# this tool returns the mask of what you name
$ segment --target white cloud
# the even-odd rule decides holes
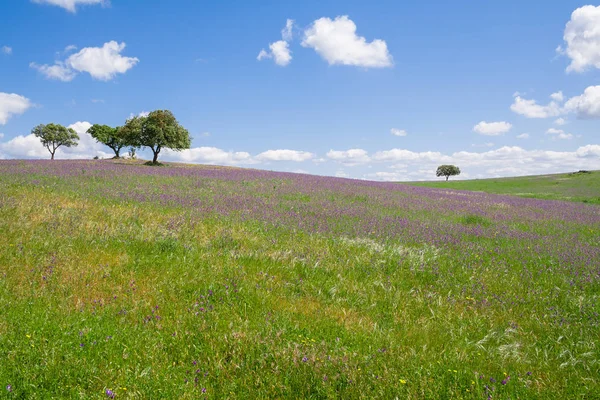
[[[137,116],[137,117],[141,117],[143,118],[148,116],[150,112],[146,111],[141,111],[141,112],[137,114],[131,113],[130,114],[128,118],[129,119],[131,119]]]
[[[102,47],[89,47],[81,49],[79,52],[72,54],[64,61],[58,61],[53,65],[39,65],[34,62],[30,63],[30,67],[36,69],[45,75],[48,79],[57,79],[66,82],[72,81],[79,72],[87,72],[95,79],[105,81],[111,80],[118,74],[123,74],[136,65],[140,59],[133,57],[125,57],[120,54],[126,47],[126,43],[118,43],[115,41],[106,42]],[[64,51],[71,51],[77,47],[70,45]]]
[[[75,77],[77,73],[71,69],[65,66],[63,62],[57,62],[53,65],[39,65],[34,62],[30,63],[30,67],[37,70],[49,79],[54,79],[59,80],[64,82],[68,82],[72,81]]]
[[[420,162],[429,162],[447,160],[440,152],[414,152],[409,150],[396,148],[394,149],[376,152],[373,156],[373,160],[383,162],[405,162],[403,163],[419,161]]]
[[[50,154],[46,148],[44,148],[39,139],[32,134],[26,136],[20,135],[13,138],[5,143],[0,143],[0,152],[8,156],[8,158],[49,158]]]
[[[269,45],[270,50],[276,64],[280,66],[287,66],[291,62],[292,58],[288,43],[282,40],[273,43]]]
[[[125,57],[120,54],[126,47],[125,43],[118,43],[115,41],[106,42],[102,47],[87,47],[72,55],[66,60],[66,64],[70,67],[80,72],[87,72],[95,79],[106,81],[113,79],[118,73],[123,74],[136,65],[140,59],[133,57]]]
[[[585,119],[591,119],[600,118],[600,86],[591,86],[586,88],[583,94],[579,96],[576,96],[568,100],[565,104],[565,110],[568,112],[573,112],[577,114],[578,118]],[[600,25],[598,29],[600,32]]]
[[[230,165],[251,164],[256,163],[248,152],[228,152],[218,148],[212,147],[196,147],[178,152],[167,149],[164,150],[164,159],[170,161],[175,161],[191,163],[201,163],[217,165]]]
[[[555,124],[560,126],[565,125],[567,121],[563,118],[559,118],[555,120],[554,123]]]
[[[488,122],[482,121],[474,126],[473,130],[478,133],[483,135],[492,136],[497,136],[502,135],[510,130],[513,127],[510,123],[502,121],[503,122]]]
[[[357,36],[356,32],[357,28],[355,23],[346,16],[338,16],[333,20],[324,17],[314,21],[312,25],[305,30],[302,46],[312,48],[331,65],[339,64],[371,68],[392,67],[393,59],[384,40],[376,39],[369,43],[364,37]]]
[[[522,133],[524,134],[517,135],[516,138],[519,139],[529,139],[530,137],[531,136],[527,133]]]
[[[600,160],[600,145],[587,145],[581,147],[577,149],[576,153],[577,157],[584,158],[599,158]]]
[[[270,52],[268,52],[262,49],[257,57],[257,60],[261,61],[261,60],[270,58],[274,58],[275,63],[280,66],[288,66],[292,59],[291,52],[289,49],[289,45],[286,41],[280,40],[269,45]]]
[[[392,135],[402,137],[407,136],[407,132],[404,130],[393,128],[392,127],[391,132]]]
[[[0,133],[0,139],[4,138],[4,134],[2,133]]]
[[[367,163],[371,160],[368,155],[368,152],[362,149],[351,149],[346,151],[339,151],[331,150],[325,155],[330,159],[341,163],[347,166],[353,166]]]
[[[232,166],[243,165],[257,164],[257,162],[248,152],[239,152],[227,151],[213,147],[196,147],[178,152],[166,148],[161,151],[160,160],[185,163]],[[111,157],[115,154],[110,154]]]
[[[13,51],[14,50],[10,47],[5,45],[0,48],[0,50],[1,52],[7,55],[11,55]]]
[[[564,98],[562,91],[557,92],[550,95],[551,99],[557,102],[563,102]]]
[[[106,5],[110,4],[108,0],[32,0],[34,3],[51,5],[58,6],[65,9],[70,12],[75,13],[79,5]]]
[[[80,138],[78,145],[71,148],[61,147],[57,150],[55,157],[58,159],[90,159],[96,156],[103,158],[112,157],[113,153],[106,153],[107,148],[103,145],[96,142],[86,131],[93,125],[85,121],[78,121],[68,126],[68,128],[73,128],[78,134]],[[8,156],[8,158],[41,158],[45,159],[50,157],[48,150],[41,144],[40,139],[31,134],[17,136],[5,143],[0,143],[0,152]]]
[[[286,42],[290,42],[292,40],[293,36],[293,32],[294,20],[290,19],[287,19],[286,24],[286,26],[281,30],[282,39],[286,41]]]
[[[478,148],[489,148],[494,146],[495,144],[491,142],[487,142],[489,143],[477,144],[472,144],[471,147]]]
[[[596,7],[591,5],[587,5],[577,9],[572,13],[570,21],[566,25],[563,38],[566,44],[566,48],[559,47],[557,50],[561,53],[566,54],[572,61],[565,71],[570,72],[576,72],[580,73],[592,67],[600,69],[600,6]]]
[[[256,157],[257,160],[262,161],[289,161],[300,162],[310,160],[315,158],[315,154],[309,152],[292,150],[283,149],[281,150],[269,150],[259,154]]]
[[[292,32],[294,21],[287,18],[286,25],[281,32],[281,34],[283,39],[269,44],[269,52],[262,48],[257,57],[257,60],[260,61],[264,59],[268,59],[273,58],[275,63],[280,66],[287,66],[291,62],[292,58],[288,43],[292,38]]]
[[[29,99],[23,96],[12,93],[11,94],[7,93],[0,92],[0,125],[5,125],[10,118],[14,115],[18,115],[22,114],[33,105]]]
[[[512,111],[516,113],[524,116],[528,118],[543,118],[554,117],[560,115],[561,111],[560,106],[556,102],[552,101],[547,106],[540,105],[534,100],[529,100],[525,99],[520,96],[516,96],[513,103],[510,107]]]
[[[526,116],[528,118],[545,118],[554,117],[571,113],[575,113],[579,119],[593,119],[600,118],[600,86],[590,86],[585,89],[583,94],[571,98],[566,101],[562,107],[556,101],[552,101],[546,106],[540,105],[534,100],[528,100],[517,96],[511,106],[511,110],[516,113]],[[551,95],[552,98],[563,101],[564,99],[562,92],[558,92]],[[566,119],[558,118],[555,122],[558,126],[566,123]]]
[[[565,140],[572,139],[573,135],[572,134],[568,134],[561,130],[553,128],[551,128],[546,131],[546,134],[551,135],[552,135],[553,139],[554,140],[561,139]]]
[[[76,50],[79,48],[75,45],[69,45],[65,47],[64,52],[64,53],[68,53]]]

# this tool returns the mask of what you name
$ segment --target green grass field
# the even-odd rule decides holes
[[[174,165],[151,167],[103,161],[0,161],[0,398],[15,399],[249,399],[278,398],[337,399],[600,399],[600,207],[572,202],[556,202],[332,178],[218,167]]]
[[[490,193],[514,195],[525,197],[554,200],[574,201],[600,205],[600,171],[590,171],[590,173],[574,173],[519,177],[511,178],[502,178],[467,180],[433,181],[429,182],[415,182],[409,184],[424,187],[479,191]]]

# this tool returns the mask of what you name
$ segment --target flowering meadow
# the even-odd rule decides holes
[[[600,205],[544,200],[463,191],[225,167],[176,165],[152,167],[121,161],[0,161],[0,398],[183,399],[339,398],[424,399],[600,399]]]

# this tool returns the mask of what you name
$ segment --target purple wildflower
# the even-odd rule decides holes
[[[502,385],[506,385],[510,379],[510,376],[508,376],[503,380],[501,382]]]
[[[105,392],[106,396],[111,399],[115,397],[115,395],[113,391],[109,389],[106,389]]]
[[[207,391],[207,389],[206,388],[202,388],[201,391],[202,393],[206,393]]]
[[[12,384],[11,386],[10,384],[6,386],[6,390],[9,392],[12,392],[13,390]]]
[[[305,355],[302,359],[303,362],[307,362],[308,360],[308,359]]]

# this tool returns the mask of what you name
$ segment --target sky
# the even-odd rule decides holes
[[[488,2],[430,0],[426,2],[331,0],[288,2],[270,0],[203,2],[192,0],[9,0],[0,2],[0,159],[49,158],[50,154],[30,132],[37,124],[58,123],[76,129],[81,139],[78,147],[58,149],[56,159],[111,157],[111,150],[95,142],[86,132],[91,124],[123,125],[129,117],[158,109],[170,109],[192,136],[192,148],[181,152],[164,151],[161,160],[224,165],[385,181],[434,180],[437,166],[452,163],[462,168],[461,178],[467,179],[600,169],[600,5],[571,0],[551,1],[543,0]],[[147,149],[138,155],[150,158]]]

